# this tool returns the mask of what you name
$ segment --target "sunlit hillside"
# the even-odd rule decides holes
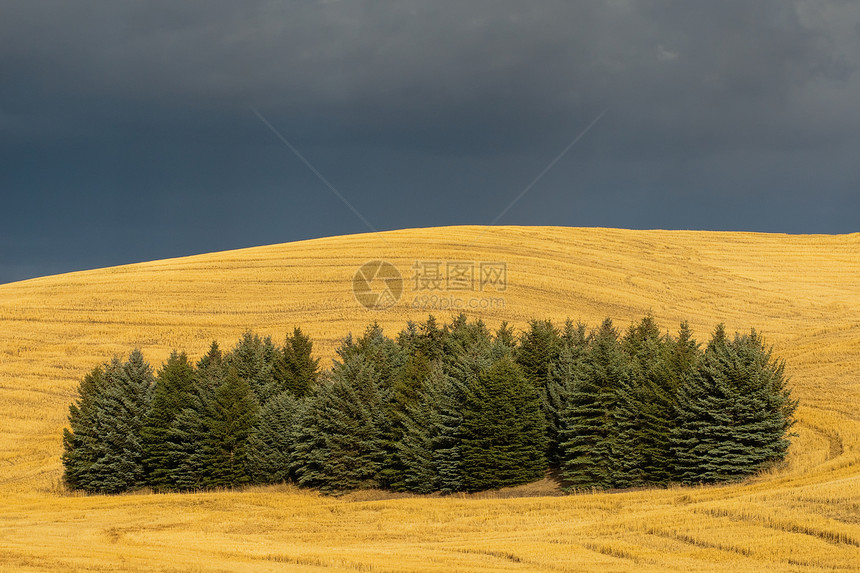
[[[327,238],[53,276],[0,286],[0,570],[355,571],[808,571],[860,569],[860,235],[823,236],[529,227],[448,227]],[[156,368],[173,348],[186,349],[196,360],[214,339],[229,347],[248,328],[280,340],[297,325],[310,335],[327,365],[339,338],[376,320],[392,336],[410,319],[450,318],[452,300],[493,326],[505,320],[520,328],[528,318],[581,319],[591,325],[610,315],[621,328],[650,311],[663,328],[674,331],[684,318],[703,341],[720,321],[731,331],[756,327],[786,360],[799,406],[797,432],[786,466],[741,485],[549,497],[528,496],[553,490],[542,483],[518,491],[444,498],[392,497],[377,491],[330,498],[290,487],[179,495],[73,496],[61,488],[61,434],[80,376],[97,364],[137,346]],[[391,308],[370,310],[360,304],[353,292],[355,274],[364,263],[376,260],[390,261],[402,273],[402,294]],[[376,279],[369,283],[372,293],[392,285]]]

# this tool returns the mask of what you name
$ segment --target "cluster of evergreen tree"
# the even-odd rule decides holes
[[[135,349],[124,364],[117,358],[87,374],[79,386],[79,398],[70,408],[70,429],[64,430],[64,453],[65,479],[69,487],[92,492],[116,493],[148,486],[159,491],[241,486],[256,481],[256,475],[285,479],[288,474],[275,475],[281,465],[267,454],[281,450],[282,437],[267,432],[272,412],[288,417],[294,410],[294,401],[306,395],[317,384],[318,360],[311,357],[312,341],[297,328],[279,348],[271,340],[247,332],[231,352],[223,354],[215,342],[195,367],[185,353],[173,352],[156,376],[139,351]]]
[[[440,327],[432,316],[422,324],[411,323],[392,340],[374,323],[358,338],[344,338],[332,367],[321,373],[309,338],[297,328],[282,347],[249,332],[225,355],[215,344],[195,366],[184,353],[174,352],[155,375],[136,349],[124,363],[117,358],[84,377],[64,435],[65,478],[70,487],[93,492],[114,493],[148,486],[156,490],[191,490],[291,481],[326,492],[375,487],[423,493],[485,490],[525,483],[543,477],[548,468],[557,468],[569,488],[621,488],[679,483],[710,483],[741,479],[786,456],[796,403],[791,397],[782,361],[775,359],[756,331],[729,338],[721,325],[702,349],[684,323],[676,336],[662,333],[649,316],[620,334],[609,319],[590,332],[581,324],[533,320],[519,337],[504,323],[494,334],[480,321],[471,322],[463,315]]]

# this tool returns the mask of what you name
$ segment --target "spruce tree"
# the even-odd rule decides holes
[[[784,372],[784,363],[773,359],[771,352],[755,332],[729,340],[722,324],[716,330],[703,355],[697,372],[683,383],[679,390],[678,409],[679,425],[674,434],[673,444],[682,481],[689,483],[707,483],[738,480],[752,474],[767,464],[784,459],[789,443],[788,437],[797,403],[791,398]]]
[[[403,435],[397,446],[398,459],[402,465],[403,476],[398,488],[420,493],[428,493],[438,490],[452,491],[460,489],[459,469],[460,465],[458,441],[451,450],[445,440],[446,426],[443,419],[445,412],[452,410],[452,381],[444,372],[440,364],[436,363],[431,368],[423,385],[423,390],[418,400],[408,405],[403,420]],[[457,470],[455,481],[441,479],[441,466],[451,465],[452,461]],[[456,429],[459,431],[459,420]]]
[[[149,485],[158,490],[176,488],[172,473],[176,468],[172,454],[173,446],[170,442],[170,429],[180,412],[191,405],[191,399],[194,393],[194,382],[195,372],[185,353],[179,353],[174,350],[156,377],[152,400],[141,430],[144,450],[144,465]]]
[[[673,389],[672,429],[670,439],[666,445],[671,455],[670,472],[670,481],[681,481],[685,470],[679,467],[678,462],[675,441],[680,423],[679,404],[683,385],[695,384],[703,354],[703,350],[695,339],[688,324],[685,320],[681,324],[676,337],[667,337],[667,351],[665,356],[669,387]]]
[[[403,351],[409,355],[413,354],[418,351],[421,345],[419,329],[417,324],[413,320],[408,320],[405,328],[398,333],[396,340],[397,343]]]
[[[505,355],[514,356],[517,349],[517,341],[513,327],[506,322],[508,321],[503,321],[496,331],[493,342],[493,359],[496,360]]]
[[[349,354],[344,363],[337,363],[326,379],[317,386],[300,421],[295,442],[294,466],[299,484],[331,492],[381,486],[381,473],[389,455],[387,440],[390,429],[386,414],[387,391],[379,386],[380,377],[373,360],[360,354]]]
[[[683,380],[697,369],[702,356],[702,350],[693,335],[688,323],[684,320],[679,327],[678,335],[667,339],[668,352],[666,356],[666,361],[669,375],[671,379],[670,385],[675,388],[679,388]]]
[[[289,391],[296,397],[300,398],[305,396],[315,384],[319,375],[319,358],[312,358],[313,343],[310,338],[302,332],[300,328],[296,327],[291,335],[287,336],[284,347],[274,355],[273,378],[278,392]]]
[[[522,369],[525,376],[536,388],[544,389],[547,384],[553,362],[557,360],[561,343],[558,329],[548,320],[533,320],[529,322],[529,329],[522,334],[516,354],[516,360]]]
[[[549,320],[531,320],[527,331],[522,334],[515,356],[526,378],[538,391],[541,398],[542,411],[546,422],[547,442],[547,457],[553,465],[558,462],[558,426],[556,409],[559,405],[559,388],[554,384],[558,381],[553,378],[553,368],[559,361],[562,346],[558,330]]]
[[[246,331],[231,352],[225,359],[227,365],[236,369],[237,375],[249,384],[259,404],[264,404],[271,397],[279,392],[275,379],[274,369],[278,352],[270,337],[262,338],[250,331]]]
[[[494,343],[493,337],[482,321],[469,322],[464,314],[460,314],[449,324],[445,326],[442,338],[441,368],[446,381],[441,398],[436,404],[435,416],[438,427],[433,437],[434,458],[439,477],[438,488],[444,493],[464,490],[464,466],[462,446],[464,438],[463,425],[463,406],[466,392],[478,383],[478,377],[494,363],[493,355],[510,353]]]
[[[624,337],[622,345],[629,363],[629,376],[622,380],[617,390],[617,399],[613,417],[615,437],[613,445],[613,483],[615,487],[637,487],[649,484],[667,484],[673,475],[673,454],[670,440],[675,423],[674,406],[676,392],[668,363],[668,344],[651,316],[647,316],[639,323],[631,326]]]
[[[116,358],[105,368],[102,391],[95,395],[93,406],[95,411],[94,434],[97,438],[94,461],[88,470],[83,488],[90,492],[116,493],[139,488],[145,485],[141,428],[149,407],[154,379],[151,369],[144,359],[140,351],[136,349],[129,355],[129,359],[123,364]]]
[[[168,430],[167,443],[170,453],[170,462],[172,469],[170,479],[176,489],[183,490],[201,490],[210,472],[205,457],[205,450],[209,435],[208,413],[212,407],[216,389],[221,386],[226,375],[226,366],[218,344],[213,341],[208,352],[197,362],[194,383],[194,390],[189,398],[189,405],[179,412]]]
[[[425,324],[410,323],[394,342],[375,323],[358,340],[348,336],[338,350],[339,361],[317,381],[318,360],[311,357],[312,342],[296,327],[282,349],[248,331],[229,355],[223,357],[216,342],[194,368],[185,355],[174,351],[155,377],[137,349],[124,364],[117,358],[83,378],[63,436],[64,479],[71,488],[112,494],[149,485],[160,490],[188,490],[296,480],[299,484],[332,492],[375,486],[422,493],[471,491],[516,485],[541,477],[548,463],[561,468],[566,487],[631,487],[680,481],[688,483],[735,481],[785,458],[797,403],[788,387],[784,362],[776,359],[756,331],[730,340],[720,324],[703,353],[684,322],[676,338],[662,334],[650,315],[628,329],[622,340],[609,318],[586,338],[584,326],[567,321],[560,332],[548,321],[532,321],[518,342],[504,322],[493,337],[482,321],[470,322],[462,314],[440,329],[432,315]]]
[[[561,443],[565,427],[564,413],[569,404],[573,392],[584,379],[584,354],[587,346],[585,325],[580,323],[574,326],[572,322],[568,320],[560,337],[558,355],[550,365],[548,379],[542,397],[542,407],[546,423],[547,449],[547,459],[550,466],[556,468],[561,466]]]
[[[422,394],[425,381],[432,371],[432,364],[422,350],[417,350],[408,355],[392,386],[392,406],[393,420],[396,424],[403,416],[410,406],[418,402]]]
[[[173,488],[182,491],[197,491],[203,489],[209,472],[203,450],[208,430],[204,416],[208,403],[202,393],[197,393],[191,397],[191,405],[180,412],[169,428],[169,440],[170,456],[172,471],[169,478]]]
[[[289,471],[298,484],[306,487],[321,488],[327,483],[326,463],[328,458],[328,436],[322,429],[327,425],[322,421],[323,416],[331,414],[322,410],[333,401],[329,372],[324,372],[320,378],[319,382],[299,405],[295,415],[295,422],[291,436],[292,447]]]
[[[255,430],[249,441],[249,466],[252,479],[255,483],[284,483],[293,476],[290,470],[293,456],[295,427],[300,410],[300,399],[295,397],[292,391],[284,391],[273,398],[262,408]]]
[[[378,323],[374,323],[368,327],[360,338],[354,339],[349,335],[336,351],[341,363],[346,363],[352,356],[361,356],[372,364],[377,373],[379,387],[387,392],[393,388],[407,357],[407,353],[394,341],[386,336]]]
[[[87,485],[91,467],[98,457],[100,437],[96,425],[96,399],[104,390],[104,368],[100,365],[84,376],[78,387],[78,398],[69,408],[69,428],[64,428],[62,461],[64,466],[64,479],[67,486],[72,489],[88,489]]]
[[[434,316],[430,315],[426,321],[420,327],[420,344],[419,348],[427,357],[431,361],[441,360],[444,349],[444,343],[446,334],[444,329],[439,327]]]
[[[425,391],[424,387],[427,379],[431,375],[432,366],[430,362],[421,350],[417,350],[412,354],[408,356],[394,383],[388,408],[388,415],[391,429],[388,441],[393,447],[388,456],[382,476],[386,486],[396,490],[403,490],[406,486],[404,480],[406,468],[398,453],[398,447],[404,436],[405,428],[410,409],[418,403]]]
[[[464,386],[468,386],[475,381],[479,373],[489,368],[493,361],[493,340],[492,336],[482,321],[468,322],[465,315],[461,313],[450,325],[446,325],[446,335],[444,339],[443,363],[446,373]]]
[[[598,330],[591,334],[585,359],[583,380],[571,391],[567,407],[562,415],[561,457],[563,478],[569,488],[612,488],[612,445],[614,438],[614,430],[612,416],[616,405],[617,389],[628,377],[627,363],[618,340],[618,334],[611,321],[607,317]]]
[[[206,433],[203,439],[201,455],[206,472],[202,480],[205,487],[237,487],[250,482],[249,460],[250,440],[259,415],[259,405],[249,383],[239,375],[236,369],[230,366],[222,383],[217,387],[203,416],[203,425]]]
[[[510,355],[505,355],[492,364],[490,368],[478,375],[476,382],[465,390],[462,408],[462,441],[461,446],[464,490],[473,491],[523,484],[542,477],[546,465],[544,423],[538,392],[525,377]]]
[[[434,431],[431,437],[434,465],[438,474],[437,488],[444,494],[465,490],[462,446],[463,440],[463,419],[462,408],[466,384],[445,374],[443,369],[438,388],[431,396],[433,400],[432,418]]]
[[[403,370],[409,356],[398,343],[384,335],[383,330],[376,322],[367,327],[362,337],[356,340],[348,337],[337,351],[342,362],[336,363],[332,373],[337,377],[341,371],[345,374],[358,371],[355,367],[343,368],[347,363],[356,358],[372,368],[374,373],[374,399],[378,401],[379,411],[374,413],[382,423],[376,428],[380,433],[379,439],[385,454],[377,479],[379,486],[388,487],[398,483],[403,475],[396,456],[396,445],[402,434],[402,406],[397,400],[397,391],[415,392],[400,383],[420,383],[420,379],[409,381],[403,379]],[[410,399],[405,393],[398,396],[402,400]],[[378,406],[374,402],[373,409]]]

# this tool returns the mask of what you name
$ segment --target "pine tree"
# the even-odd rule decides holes
[[[426,355],[429,360],[434,361],[441,360],[443,355],[446,334],[444,329],[439,327],[434,316],[430,315],[426,321],[420,327],[420,344],[419,349]]]
[[[283,349],[275,354],[274,358],[273,373],[274,382],[279,393],[287,389],[296,397],[300,398],[306,396],[312,387],[316,384],[319,374],[319,358],[312,358],[313,342],[297,327],[286,339]]]
[[[67,486],[72,489],[87,489],[88,478],[91,467],[97,459],[100,437],[97,432],[96,423],[96,410],[95,405],[96,399],[104,390],[104,368],[100,366],[95,368],[83,378],[78,387],[78,399],[69,408],[69,421],[70,429],[64,427],[63,434],[63,441],[64,451],[62,457],[64,468],[64,479]]]
[[[703,355],[697,372],[683,383],[679,391],[678,407],[679,425],[674,434],[673,444],[682,481],[687,483],[733,481],[750,475],[765,465],[784,459],[789,443],[788,437],[797,403],[791,398],[784,372],[784,363],[773,359],[771,352],[755,332],[729,340],[722,324],[716,330]]]
[[[389,444],[393,445],[393,449],[388,457],[382,474],[383,482],[392,489],[399,490],[406,488],[404,481],[406,469],[403,460],[399,457],[398,447],[404,436],[406,422],[410,409],[418,403],[425,391],[424,387],[427,379],[431,374],[432,366],[430,362],[421,350],[417,350],[412,354],[408,356],[394,383],[388,408],[388,416],[391,430],[388,439]]]
[[[191,397],[191,406],[180,411],[176,418],[170,426],[169,433],[170,462],[173,469],[170,475],[170,482],[175,489],[182,491],[197,491],[203,489],[209,472],[203,450],[208,430],[204,417],[204,413],[208,405],[204,394],[199,392]]]
[[[596,332],[591,334],[585,360],[583,380],[571,392],[567,408],[562,415],[563,430],[561,440],[562,475],[570,488],[607,488],[612,486],[612,443],[614,439],[612,417],[616,405],[617,389],[628,376],[627,364],[618,340],[618,333],[608,317]]]
[[[498,360],[503,356],[508,355],[513,357],[517,349],[517,341],[513,327],[507,321],[503,321],[498,328],[493,339],[493,347],[492,356],[494,360]]]
[[[473,491],[523,484],[542,477],[546,465],[544,423],[538,392],[525,377],[510,355],[505,355],[477,377],[476,383],[466,388],[462,410],[462,441],[461,446],[464,490]]]
[[[561,467],[561,443],[565,428],[563,414],[569,405],[572,393],[584,379],[584,356],[587,345],[585,324],[575,325],[568,319],[559,340],[559,354],[550,365],[547,383],[542,396],[542,406],[547,429],[547,460],[551,467]]]
[[[446,335],[444,339],[443,365],[447,374],[466,387],[472,384],[476,379],[479,373],[489,368],[493,361],[493,338],[483,322],[479,320],[471,323],[468,322],[465,315],[461,313],[450,325],[446,325]]]
[[[340,491],[381,486],[381,471],[389,455],[386,442],[389,426],[385,411],[387,398],[384,389],[378,385],[379,376],[373,361],[359,354],[348,355],[345,362],[336,364],[326,380],[318,385],[300,422],[296,437],[294,463],[298,483],[305,486],[317,487],[324,491]]]
[[[673,385],[668,362],[669,347],[652,317],[646,315],[641,322],[629,328],[622,343],[629,365],[629,377],[621,381],[617,391],[617,399],[613,417],[615,437],[613,448],[613,483],[615,487],[637,487],[649,484],[667,484],[673,475],[673,456],[670,440],[675,423],[674,408],[676,389]]]
[[[702,350],[694,338],[688,323],[685,321],[681,323],[677,337],[667,339],[668,352],[666,360],[671,387],[677,389],[681,386],[682,381],[690,375],[698,368],[702,355]]]
[[[554,366],[558,363],[562,345],[558,330],[549,320],[531,320],[527,331],[522,334],[515,356],[526,378],[538,391],[541,398],[542,411],[546,422],[547,442],[547,457],[550,463],[556,464],[558,460],[558,427],[556,407],[559,397],[559,390],[552,375]]]
[[[142,487],[145,483],[141,429],[150,402],[154,378],[150,367],[144,360],[140,351],[135,349],[124,364],[116,358],[107,366],[104,373],[102,391],[95,395],[93,405],[95,412],[94,434],[97,438],[94,461],[88,470],[82,489],[93,492],[117,493]]]
[[[199,490],[203,488],[209,472],[204,452],[209,436],[208,415],[215,397],[215,392],[222,384],[226,375],[226,366],[217,342],[213,341],[208,352],[197,362],[194,380],[194,388],[189,397],[189,405],[178,413],[168,429],[166,442],[169,450],[171,473],[169,479],[175,488],[181,490]]]
[[[264,404],[270,398],[279,392],[275,379],[274,373],[276,357],[279,354],[270,337],[262,338],[250,331],[246,331],[232,351],[225,359],[227,365],[236,369],[237,375],[249,384],[259,404]]]
[[[191,405],[191,399],[194,392],[194,370],[185,353],[179,353],[174,350],[157,375],[150,408],[141,429],[144,450],[143,457],[148,484],[157,490],[176,488],[172,475],[175,469],[174,460],[171,454],[173,448],[169,438],[171,426],[181,411]]]
[[[385,454],[377,478],[379,487],[389,487],[400,482],[402,475],[401,468],[396,456],[396,445],[402,434],[400,405],[396,400],[398,383],[405,382],[402,372],[409,356],[398,343],[384,335],[382,328],[375,322],[367,328],[361,338],[354,340],[350,337],[345,340],[337,352],[343,362],[336,363],[332,373],[337,375],[340,369],[345,373],[359,371],[353,367],[344,369],[345,365],[355,358],[371,367],[374,373],[374,399],[379,401],[378,410],[373,413],[381,421],[376,430],[380,431],[379,440]],[[400,386],[400,391],[409,391],[404,387]],[[406,395],[401,395],[400,399],[407,399]],[[374,402],[373,408],[377,407]]]
[[[423,386],[423,391],[418,400],[408,406],[404,416],[402,438],[397,444],[397,454],[403,468],[401,488],[419,493],[428,493],[438,490],[452,491],[461,489],[459,470],[460,465],[459,440],[454,444],[446,443],[446,427],[444,416],[454,408],[452,393],[453,389],[453,382],[444,372],[440,364],[436,363],[429,372]],[[442,468],[453,465],[457,469],[454,481],[449,478],[443,480],[441,476]],[[459,432],[459,419],[455,428]]]
[[[223,381],[216,389],[202,419],[206,433],[203,439],[201,455],[206,472],[202,480],[204,487],[236,487],[250,482],[249,467],[249,442],[259,415],[259,405],[249,383],[239,375],[236,369],[230,365]]]
[[[292,477],[290,469],[293,457],[295,428],[300,410],[300,399],[295,397],[292,391],[284,391],[271,399],[261,410],[257,424],[249,443],[249,465],[251,477],[255,483],[280,483],[285,482]]]

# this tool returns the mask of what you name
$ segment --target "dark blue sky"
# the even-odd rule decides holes
[[[0,1],[0,283],[66,271],[368,230],[367,226],[291,152],[252,110],[258,110],[376,229],[489,223],[605,109],[605,115],[498,223],[502,224],[769,231],[795,233],[842,233],[858,231],[860,203],[860,5],[851,1],[624,1],[588,2],[422,1],[386,2],[61,1]]]

